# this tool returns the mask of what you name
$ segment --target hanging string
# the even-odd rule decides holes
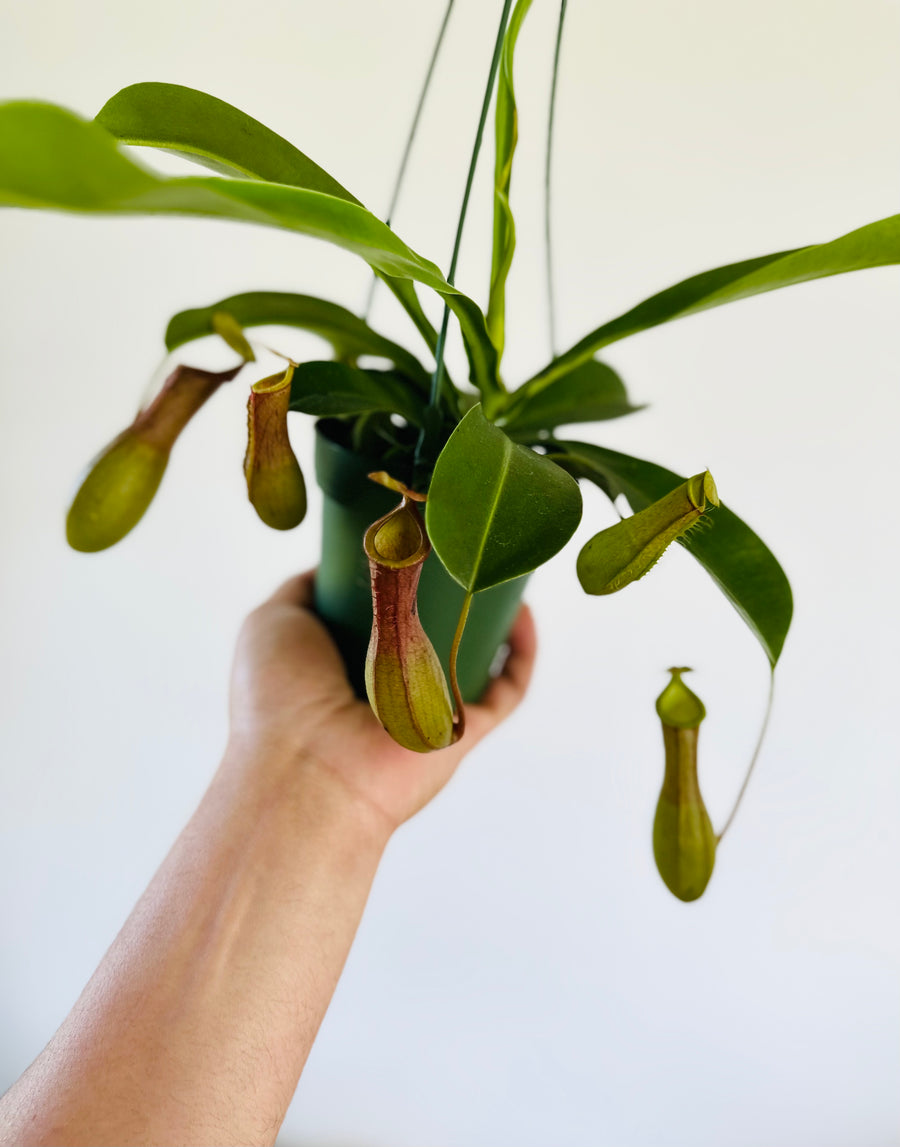
[[[443,42],[455,0],[448,0],[447,6],[433,50],[415,110],[396,177],[385,221],[387,226],[391,226],[408,166],[412,149],[418,130],[419,124]],[[379,280],[377,275],[372,278],[362,316],[366,322],[370,313],[376,288]]]
[[[486,121],[496,78],[510,11],[512,0],[505,0],[498,30],[467,177],[447,280],[450,285],[454,285],[462,234]],[[449,305],[445,302],[435,355],[436,363],[432,377],[428,411],[417,443],[414,462],[415,470],[420,471],[423,451],[426,441],[433,436],[437,428],[437,413],[440,393],[444,375],[444,357],[449,321]]]
[[[544,194],[544,222],[548,321],[551,355],[554,359],[558,353],[558,347],[556,325],[556,307],[552,251],[551,218],[551,179],[556,97],[562,36],[568,0],[561,0],[560,10],[553,64],[545,159]]]

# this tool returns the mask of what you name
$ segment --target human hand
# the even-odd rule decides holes
[[[427,804],[450,779],[465,754],[515,709],[528,687],[537,646],[534,625],[528,606],[522,606],[509,638],[511,651],[503,671],[489,686],[481,702],[466,707],[466,733],[458,743],[425,756],[402,748],[381,727],[367,703],[356,698],[348,681],[341,656],[322,622],[312,612],[314,573],[309,572],[290,579],[246,619],[238,640],[231,687],[231,745],[268,768],[267,761],[291,762],[290,766],[336,782],[352,797],[376,812],[389,833]]]

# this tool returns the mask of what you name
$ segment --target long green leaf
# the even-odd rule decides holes
[[[197,90],[179,85],[150,82],[131,85],[111,98],[94,119],[120,142],[170,151],[225,175],[264,180],[322,192],[357,204],[361,202],[309,157],[260,122],[226,102]],[[437,334],[424,313],[412,282],[382,275],[433,352]]]
[[[51,105],[22,102],[0,106],[0,202],[5,205],[120,214],[163,214],[196,215],[259,223],[324,239],[360,255],[384,272],[416,278],[439,291],[449,290],[438,268],[416,254],[385,225],[359,205],[311,190],[255,181],[207,177],[165,178],[143,169],[119,151],[113,138],[103,129],[63,109]]]
[[[305,154],[257,120],[224,101],[194,89],[173,84],[139,83],[119,91],[100,111],[95,120],[122,143],[152,147],[173,152],[226,175],[254,178],[319,191],[358,204],[359,200]],[[438,335],[423,310],[412,281],[380,274],[407,313],[433,353]],[[452,401],[452,382],[447,385],[448,396]]]
[[[831,242],[775,253],[717,268],[691,277],[645,300],[624,314],[599,327],[562,355],[555,359],[524,386],[531,392],[541,388],[613,342],[679,318],[744,298],[803,282],[869,268],[900,263],[900,214],[860,228]]]
[[[533,451],[515,443],[485,419],[480,406],[476,406],[460,421],[438,459],[429,489],[426,510],[427,529],[432,545],[451,576],[469,592],[476,592],[517,577],[538,567],[561,549],[577,527],[581,516],[581,496],[576,482],[558,466]]]
[[[372,330],[364,321],[347,309],[332,302],[311,296],[284,292],[250,292],[225,298],[206,307],[181,311],[170,320],[165,337],[167,349],[171,351],[193,340],[214,333],[213,315],[223,312],[229,314],[244,328],[265,325],[276,325],[296,327],[318,335],[330,343],[339,358],[353,358],[366,355],[383,357],[393,362],[421,387],[427,390],[430,376],[418,360],[404,348]]]
[[[122,143],[163,149],[200,163],[221,174],[256,179],[306,188],[359,204],[358,200],[337,181],[301,151],[257,120],[222,100],[191,88],[167,83],[150,82],[130,85],[113,96],[95,117],[95,121]]]
[[[172,214],[231,219],[290,230],[328,241],[360,256],[381,274],[419,281],[447,299],[458,316],[476,369],[475,383],[489,396],[497,389],[496,377],[489,374],[497,359],[477,306],[446,282],[438,267],[413,252],[392,230],[358,204],[316,191],[280,184],[221,178],[163,178],[143,169],[119,151],[113,138],[102,128],[54,105],[20,102],[0,105],[0,205],[118,214]]]
[[[504,40],[499,70],[495,116],[495,153],[493,235],[491,276],[487,314],[487,329],[501,357],[505,339],[505,286],[515,250],[515,226],[509,199],[513,158],[518,138],[518,121],[513,78],[514,55],[520,28],[531,6],[532,0],[517,0]]]
[[[421,422],[424,398],[410,391],[404,379],[389,371],[373,371],[363,370],[341,362],[322,361],[299,364],[292,377],[290,409],[319,417],[328,417],[380,412],[397,413],[417,425]]]
[[[709,518],[705,529],[690,533],[679,541],[703,566],[733,605],[760,642],[773,668],[779,658],[791,621],[793,607],[791,589],[787,578],[771,551],[747,525],[724,505],[720,505]],[[684,483],[684,478],[658,465],[577,440],[557,443],[566,453],[557,460],[576,476],[595,480],[611,497],[623,492],[634,512],[644,509]]]
[[[589,360],[541,390],[529,395],[518,391],[516,397],[522,396],[518,402],[514,401],[497,422],[513,439],[530,440],[540,434],[562,425],[613,419],[641,410],[642,406],[631,404],[621,378],[612,368],[596,360]]]

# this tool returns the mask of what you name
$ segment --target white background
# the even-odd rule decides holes
[[[651,577],[611,599],[585,599],[573,575],[576,549],[614,514],[591,490],[577,537],[531,584],[543,649],[528,704],[467,762],[450,788],[390,845],[348,966],[281,1136],[290,1147],[879,1147],[898,1141],[898,821],[897,268],[886,268],[790,289],[679,322],[610,348],[607,357],[650,410],[585,435],[690,474],[708,465],[725,500],[767,539],[791,577],[797,602],[767,747],[704,899],[684,906],[667,893],[653,869],[649,831],[663,763],[653,703],[671,663],[689,664],[711,715],[703,728],[701,777],[713,820],[721,825],[741,779],[762,712],[768,669],[755,641],[700,568],[676,546]],[[62,515],[84,462],[129,421],[158,360],[169,315],[243,289],[300,289],[359,307],[369,275],[351,256],[286,233],[194,220],[94,220],[9,211],[0,215],[0,634],[0,755],[0,1088],[17,1077],[57,1027],[205,787],[224,742],[225,681],[241,616],[287,574],[316,562],[319,500],[301,530],[281,536],[258,524],[242,491],[243,388],[223,391],[185,433],[152,511],[119,548],[88,558],[65,549]],[[898,210],[898,9],[879,0],[655,0],[629,5],[571,0],[558,109],[557,234],[563,345],[657,289],[708,266],[833,237]],[[49,98],[91,116],[122,85],[151,78],[193,85],[233,102],[294,141],[376,211],[383,211],[442,5],[438,0],[231,3],[208,0],[2,0],[0,96]],[[499,4],[460,0],[395,227],[413,247],[446,266]],[[540,231],[541,150],[556,4],[538,0],[520,39],[521,148],[512,186],[521,247],[510,289],[507,377],[515,384],[547,360]],[[486,153],[462,256],[460,285],[484,299],[490,227]],[[372,322],[417,347],[415,332],[382,293]],[[312,338],[269,332],[288,351],[322,353]],[[296,446],[311,473],[309,428],[298,425]],[[215,348],[194,347],[183,360],[215,364]]]

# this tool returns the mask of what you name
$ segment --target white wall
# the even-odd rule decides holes
[[[596,440],[690,473],[709,465],[726,500],[768,540],[792,578],[798,609],[782,663],[771,737],[706,897],[690,907],[674,901],[655,876],[648,835],[663,762],[653,703],[671,663],[690,663],[707,708],[701,775],[714,821],[723,821],[748,758],[765,697],[766,661],[736,615],[685,552],[670,553],[651,577],[613,599],[584,599],[573,576],[576,547],[613,516],[589,491],[583,527],[565,552],[533,580],[543,650],[528,705],[470,759],[447,792],[391,844],[348,967],[284,1128],[282,1143],[326,1147],[879,1147],[898,1142],[897,695],[897,268],[888,268],[791,289],[686,320],[609,349],[646,413],[591,430]],[[53,1033],[205,786],[223,743],[225,686],[233,638],[242,615],[284,576],[316,562],[318,507],[297,534],[275,535],[256,522],[242,491],[243,395],[223,392],[187,432],[147,520],[117,549],[89,558],[65,549],[61,518],[82,464],[128,420],[158,360],[169,314],[247,288],[301,289],[357,307],[369,280],[353,258],[295,236],[197,220],[107,221],[0,212],[0,491],[2,676],[0,754],[0,1088],[15,1078]],[[651,291],[707,266],[832,237],[898,210],[897,6],[878,0],[571,2],[559,112],[557,196],[562,335],[566,344]],[[2,0],[0,97],[46,97],[92,115],[122,85],[147,78],[191,84],[232,101],[292,139],[376,210],[383,210],[441,0],[282,2]],[[498,5],[461,0],[396,227],[414,247],[446,265]],[[514,184],[521,253],[510,291],[509,379],[525,378],[547,355],[541,288],[540,150],[555,4],[539,0],[520,40],[521,148]],[[488,184],[479,179],[459,282],[481,299],[487,273]],[[396,337],[415,337],[382,295],[372,321]],[[273,335],[283,347],[314,350],[300,335]],[[212,363],[215,351],[197,347],[184,357]],[[310,460],[307,428],[297,446]]]

